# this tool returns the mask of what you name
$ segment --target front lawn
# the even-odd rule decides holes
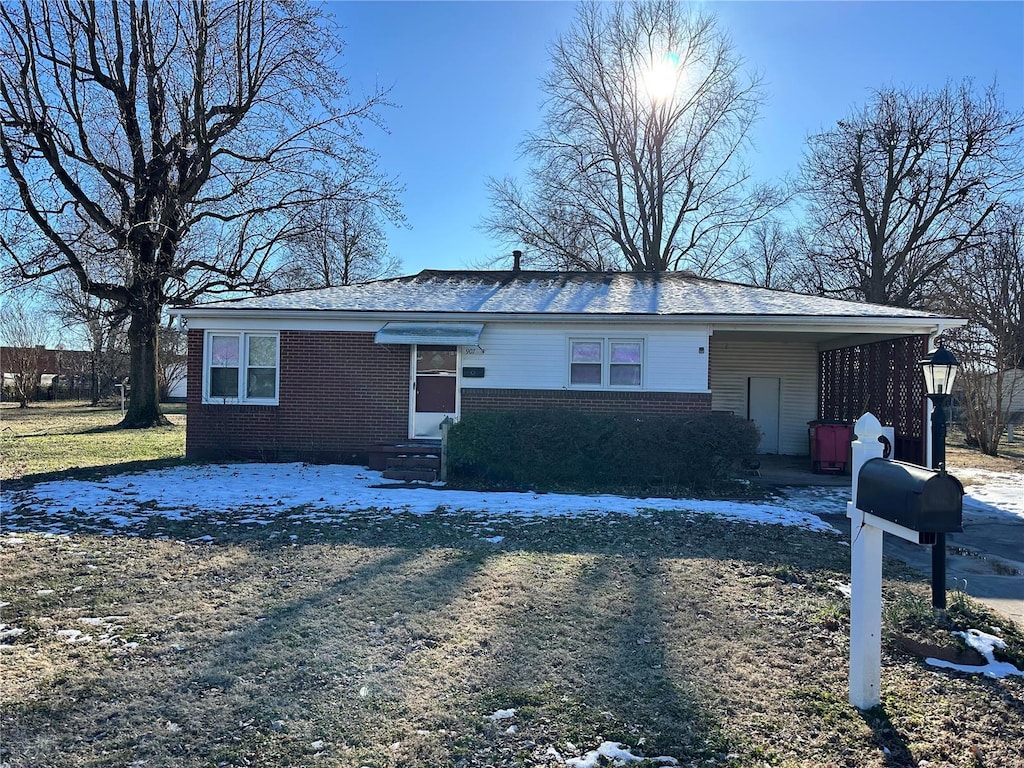
[[[0,537],[2,584],[0,706],[4,724],[0,762],[12,768],[35,766],[550,766],[598,765],[597,748],[614,741],[658,765],[811,766],[1016,766],[1024,752],[1024,678],[993,679],[937,669],[901,649],[895,630],[940,642],[949,634],[910,611],[887,611],[882,708],[863,715],[847,705],[848,602],[839,589],[848,577],[849,550],[836,535],[773,525],[747,525],[669,511],[512,519],[449,510],[427,515],[377,509],[329,517],[283,508],[246,516],[161,517],[127,533],[19,533]],[[893,606],[925,606],[926,584],[892,564],[885,586]],[[1021,638],[1006,624],[1000,629],[1019,655]]]
[[[118,430],[113,428],[122,420],[121,408],[106,406],[93,407],[84,403],[61,401],[34,403],[22,410],[14,403],[0,403],[0,480],[10,480],[38,474],[46,474],[91,468],[124,469],[126,464],[140,466],[142,462],[164,462],[183,459],[185,445],[185,406],[181,404],[166,404],[162,406],[173,426],[142,430]]]
[[[876,768],[958,766],[1019,768],[1024,750],[1024,677],[991,678],[928,666],[919,652],[957,654],[952,628],[932,621],[925,578],[887,560],[882,708],[862,714],[847,705],[849,547],[814,516],[813,494],[793,498],[788,507],[743,502],[639,500],[530,494],[478,494],[472,506],[456,490],[376,488],[380,476],[354,468],[275,465],[194,465],[140,475],[122,473],[133,467],[182,463],[183,415],[166,430],[109,432],[120,411],[61,405],[2,412],[3,479],[22,477],[4,496],[0,557],[0,760],[1,768],[302,766],[586,768],[646,755],[640,766],[840,766]],[[955,626],[999,633],[1010,646],[999,658],[1024,668],[1024,642],[1019,629],[954,592],[950,604]],[[43,484],[38,474],[92,466]]]

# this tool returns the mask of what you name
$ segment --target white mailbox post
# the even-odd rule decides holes
[[[866,461],[877,458],[888,458],[882,438],[889,442],[886,431],[874,415],[866,413],[854,424],[855,439],[852,444],[852,495],[847,514],[851,521],[851,579],[849,703],[862,711],[880,704],[881,628],[881,599],[883,531],[917,544],[921,542],[921,533],[857,508],[859,473]]]

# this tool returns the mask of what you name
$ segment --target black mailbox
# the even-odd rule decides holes
[[[912,464],[875,458],[864,463],[859,472],[856,504],[857,508],[915,531],[931,533],[962,532],[962,508],[963,486],[954,476]]]

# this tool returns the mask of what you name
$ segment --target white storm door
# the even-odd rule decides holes
[[[441,439],[440,423],[447,417],[457,418],[458,402],[458,349],[454,346],[428,345],[412,345],[412,368],[413,378],[410,409],[410,437],[421,439]]]
[[[760,431],[762,436],[757,452],[761,454],[779,454],[780,413],[780,398],[781,380],[777,377],[748,377],[748,419],[754,422]]]

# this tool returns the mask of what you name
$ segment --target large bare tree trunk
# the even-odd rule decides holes
[[[131,373],[130,377],[131,393],[128,409],[121,426],[127,428],[143,428],[170,424],[169,420],[163,415],[159,402],[157,369],[159,362],[157,337],[160,321],[160,311],[157,305],[153,311],[137,311],[132,314],[129,329],[129,340],[131,351]]]

